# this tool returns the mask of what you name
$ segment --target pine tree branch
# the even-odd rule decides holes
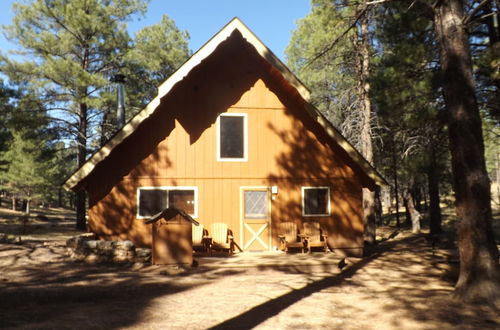
[[[366,12],[369,6],[365,6],[359,13],[356,17],[354,21],[350,24],[346,30],[344,30],[342,34],[338,37],[331,43],[321,51],[317,54],[310,60],[308,62],[304,67],[307,67],[318,59],[323,56],[331,50],[341,39],[345,37],[350,30],[354,28]]]
[[[76,33],[74,32],[70,29],[55,15],[46,2],[45,4],[46,6],[45,7],[47,11],[49,17],[51,17],[58,25],[69,33],[74,37],[83,45],[85,45],[85,41]]]
[[[465,26],[469,24],[474,18],[477,13],[487,4],[492,0],[484,0],[472,10],[468,15],[464,17],[463,22],[463,23]]]

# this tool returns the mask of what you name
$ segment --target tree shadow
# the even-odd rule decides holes
[[[254,307],[248,311],[223,322],[209,329],[231,329],[240,328],[249,329],[255,327],[289,307],[303,299],[308,297],[315,293],[328,288],[337,287],[343,284],[347,279],[351,278],[354,274],[380,256],[384,252],[381,250],[368,257],[361,260],[340,273],[317,281],[312,281],[303,288],[293,290],[290,292]]]
[[[2,276],[0,276],[0,328],[59,328],[63,329],[78,328],[120,328],[133,325],[143,319],[143,314],[155,298],[178,293],[206,284],[206,281],[190,282],[188,284],[172,281],[172,276],[162,275],[158,268],[152,269],[153,273],[136,270],[127,265],[100,264],[94,265],[71,261],[61,253],[62,246],[52,252],[59,255],[46,262],[40,260],[40,249],[51,249],[37,245],[17,246],[18,256],[11,257],[11,262],[1,264]],[[0,252],[11,250],[12,246],[1,246]]]
[[[455,279],[445,275],[454,271],[444,256],[435,255],[422,236],[411,236],[400,239],[386,241],[380,244],[374,253],[349,267],[339,274],[316,280],[311,276],[307,285],[299,289],[293,289],[289,292],[256,306],[245,312],[218,324],[210,329],[255,328],[297,303],[319,292],[330,294],[329,298],[324,297],[323,303],[332,305],[332,313],[326,324],[322,324],[323,327],[332,327],[331,321],[340,317],[342,321],[356,323],[358,318],[369,317],[375,326],[381,313],[402,316],[390,319],[390,325],[396,327],[406,326],[408,321],[415,322],[423,328],[440,328],[467,329],[471,328],[496,329],[500,324],[499,312],[483,306],[467,305],[452,299],[451,295]],[[349,288],[363,292],[369,296],[378,296],[376,305],[361,305],[341,299],[343,295],[349,295]],[[359,271],[369,266],[376,267],[387,273],[387,279],[376,289],[366,283],[374,280],[369,275]],[[306,327],[314,316],[309,314],[306,309],[302,320],[294,320]],[[413,266],[424,264],[424,272],[411,270]],[[279,269],[287,274],[291,270]]]

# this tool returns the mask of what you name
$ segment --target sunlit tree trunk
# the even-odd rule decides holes
[[[485,165],[484,150],[481,121],[476,98],[467,33],[463,24],[463,3],[459,0],[442,0],[435,3],[434,21],[436,30],[436,37],[439,44],[444,96],[447,110],[447,116],[457,216],[459,222],[457,231],[460,259],[460,272],[455,291],[455,296],[465,301],[498,301],[500,293],[498,252],[493,235],[490,197],[490,184]]]
[[[26,201],[26,205],[25,212],[28,216],[30,213],[30,206],[31,198],[28,197]]]
[[[372,132],[371,127],[371,102],[369,94],[370,90],[369,73],[370,75],[370,63],[368,19],[366,12],[360,20],[360,54],[361,58],[360,63],[360,102],[363,109],[363,121],[361,131],[361,152],[367,161],[372,164],[373,160]],[[375,191],[364,188],[363,193],[364,235],[364,241],[370,244],[375,243],[376,237],[375,195]]]
[[[400,208],[399,199],[399,187],[397,169],[397,162],[396,147],[395,142],[393,137],[392,142],[392,166],[394,182],[395,207],[396,209],[396,223],[397,227],[400,227],[399,206]]]
[[[412,197],[409,189],[405,191],[404,198],[404,204],[406,209],[407,225],[411,225],[413,234],[414,233],[419,233],[421,228],[420,227],[420,221],[421,215],[419,211],[417,210],[413,197]]]

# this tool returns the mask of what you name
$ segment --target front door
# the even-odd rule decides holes
[[[270,250],[271,242],[270,210],[269,191],[267,187],[260,187],[256,188],[242,188],[242,248],[246,251],[266,251]]]

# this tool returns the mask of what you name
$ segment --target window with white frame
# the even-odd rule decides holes
[[[302,212],[303,216],[326,216],[330,215],[330,187],[302,187]]]
[[[137,218],[148,218],[160,212],[167,207],[173,206],[183,210],[193,217],[197,217],[197,187],[143,187],[138,188],[137,197],[138,202],[137,213]]]
[[[247,161],[247,156],[248,141],[247,134],[247,114],[225,113],[220,115],[217,121],[217,160],[222,161]]]

